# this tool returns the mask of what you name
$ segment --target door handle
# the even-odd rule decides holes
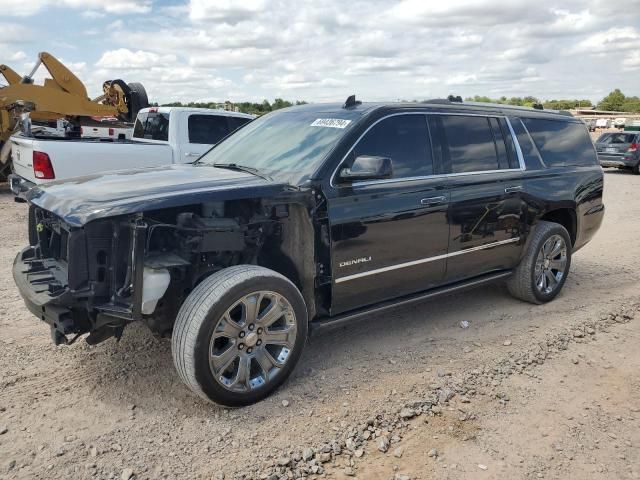
[[[505,193],[515,193],[519,192],[523,190],[523,187],[521,186],[512,186],[510,187],[506,187],[504,190]]]
[[[183,156],[188,157],[197,157],[201,156],[201,154],[193,152],[187,152],[183,154],[185,155]]]
[[[424,198],[420,200],[421,205],[430,206],[437,205],[442,203],[446,201],[446,197],[444,196],[436,196],[438,197],[434,197]]]

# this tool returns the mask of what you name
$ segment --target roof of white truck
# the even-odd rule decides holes
[[[216,114],[222,116],[230,116],[255,119],[255,115],[237,112],[229,111],[221,109],[213,109],[190,107],[181,107],[163,106],[158,107],[150,107],[139,110],[142,112],[154,111],[164,113],[169,113],[177,111],[196,113]]]

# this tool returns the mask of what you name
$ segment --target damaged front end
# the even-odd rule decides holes
[[[36,316],[50,325],[53,341],[57,344],[72,343],[78,336],[88,333],[87,343],[95,344],[113,336],[119,337],[127,323],[141,318],[144,266],[144,245],[147,227],[143,220],[135,216],[119,217],[92,222],[82,228],[72,227],[56,216],[42,209],[35,208],[37,244],[23,249],[15,259],[13,267],[14,280],[29,310]]]
[[[179,309],[187,295],[200,281],[216,271],[238,264],[259,264],[284,269],[282,273],[300,279],[301,289],[313,299],[313,254],[301,248],[286,247],[296,238],[291,232],[289,215],[296,217],[296,229],[312,241],[313,235],[310,223],[303,229],[298,218],[308,218],[305,207],[263,199],[208,202],[97,219],[80,226],[71,225],[51,212],[36,206],[34,210],[37,235],[37,244],[24,249],[15,260],[13,270],[14,279],[30,311],[50,326],[55,344],[70,344],[81,335],[88,334],[86,341],[93,345],[112,337],[120,338],[125,327],[131,322],[142,321],[158,336],[169,336]],[[295,265],[306,265],[303,272],[296,269]],[[290,251],[300,251],[292,258]]]

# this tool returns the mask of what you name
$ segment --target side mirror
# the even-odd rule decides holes
[[[345,181],[349,182],[359,180],[386,179],[391,178],[393,173],[392,160],[386,157],[372,156],[363,155],[357,157],[350,168],[343,168],[340,172],[340,178]]]

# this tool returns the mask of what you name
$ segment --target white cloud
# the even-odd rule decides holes
[[[144,83],[153,101],[209,99],[213,100],[284,97],[311,100],[342,100],[347,94],[356,93],[364,100],[442,97],[451,93],[463,96],[477,94],[519,96],[531,94],[542,98],[580,96],[595,99],[618,85],[629,95],[640,93],[636,76],[640,41],[640,11],[629,5],[639,0],[615,3],[602,0],[471,0],[352,0],[345,2],[338,0],[243,0],[28,0],[20,4],[0,0],[2,15],[29,15],[40,12],[53,17],[64,15],[69,32],[39,27],[37,35],[12,21],[0,26],[0,55],[8,59],[14,52],[25,52],[28,61],[39,50],[35,40],[49,37],[48,50],[89,66],[81,74],[91,93],[101,90],[102,80],[116,78]]]
[[[111,0],[107,1],[97,0],[28,0],[24,1],[0,0],[0,12],[5,16],[29,17],[49,7],[81,9],[85,10],[84,14],[88,18],[96,18],[100,11],[115,14],[124,14],[147,13],[151,12],[152,0]]]
[[[189,16],[192,21],[222,21],[234,24],[252,17],[258,12],[263,11],[267,6],[266,0],[244,0],[240,1],[232,0],[190,0],[189,5]]]
[[[141,50],[133,51],[123,48],[105,52],[96,64],[97,67],[114,70],[134,70],[147,69],[155,67],[163,67],[169,64],[174,64],[177,60],[175,55],[163,55]]]
[[[640,69],[640,49],[632,52],[624,58],[622,64],[626,70],[636,70]]]
[[[628,49],[638,49],[640,42],[640,30],[634,27],[629,26],[627,27],[614,27],[607,30],[598,32],[593,34],[581,41],[574,47],[569,50],[573,53],[588,53],[588,54],[617,51]]]

